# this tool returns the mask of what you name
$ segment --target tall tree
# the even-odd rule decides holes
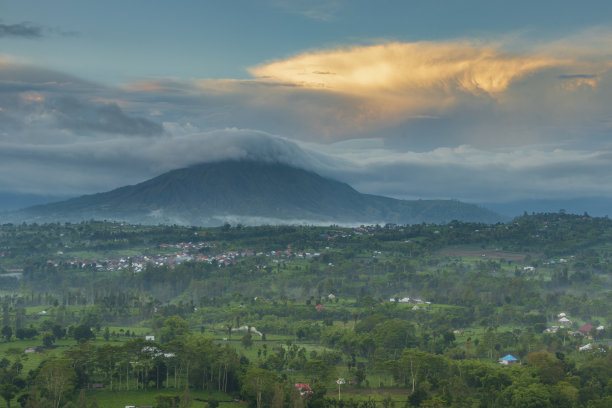
[[[68,359],[58,359],[50,361],[43,366],[37,377],[37,381],[43,391],[48,397],[53,408],[59,408],[65,397],[73,391],[77,374],[72,366],[73,361]]]
[[[85,390],[84,388],[81,388],[77,401],[77,408],[87,408],[87,403],[86,399]]]
[[[256,368],[252,368],[247,371],[243,380],[243,384],[242,393],[249,398],[255,401],[257,408],[261,408],[263,406],[268,406],[274,393],[273,391],[276,380],[276,376],[274,373],[264,369]]]
[[[7,404],[7,407],[10,408],[11,406],[11,401],[19,391],[19,388],[12,384],[4,384],[0,385],[0,394],[5,400]]]

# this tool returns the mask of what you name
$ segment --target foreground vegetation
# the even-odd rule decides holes
[[[251,405],[255,407],[393,406],[454,407],[612,407],[612,358],[609,353],[612,296],[611,287],[612,222],[606,218],[560,214],[526,214],[508,223],[492,225],[454,222],[443,225],[337,227],[247,227],[226,225],[218,228],[159,227],[97,222],[75,224],[3,225],[0,229],[0,255],[2,322],[0,350],[0,394],[6,403],[32,407],[97,406],[216,407]],[[508,366],[498,363],[503,356],[513,355],[518,361]]]

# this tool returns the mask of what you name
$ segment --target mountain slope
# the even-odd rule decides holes
[[[54,202],[68,199],[70,196],[36,194],[20,193],[0,192],[0,212],[9,211],[14,211],[23,208],[41,204]]]
[[[436,200],[406,201],[359,193],[347,184],[319,176],[314,173],[282,164],[245,161],[226,161],[215,163],[208,163],[171,171],[137,185],[123,187],[109,192],[84,196],[56,203],[31,207],[20,212],[21,217],[37,221],[76,221],[86,219],[115,219],[143,223],[169,223],[199,225],[218,225],[224,222],[240,222],[246,224],[277,223],[398,223],[443,222],[455,219],[460,220],[493,222],[501,220],[501,216],[477,206],[456,201]]]

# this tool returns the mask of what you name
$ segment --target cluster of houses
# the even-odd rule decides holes
[[[575,336],[582,336],[585,338],[592,339],[594,334],[596,337],[606,329],[602,324],[597,327],[589,323],[587,323],[580,327],[575,331],[568,331],[567,334]],[[572,325],[572,322],[569,318],[566,313],[561,313],[557,315],[559,324],[546,329],[544,333],[555,333],[560,329],[566,328]],[[589,343],[578,348],[579,351],[590,352],[604,351],[604,349],[598,345],[593,343]],[[518,363],[518,360],[509,353],[507,356],[503,357],[498,362],[503,365],[512,365]]]
[[[366,235],[373,236],[380,228],[380,226],[374,225],[364,225],[355,228],[351,231],[345,231],[341,230],[331,231],[327,233],[322,233],[320,237],[332,240],[339,238],[348,238],[355,235]],[[388,224],[390,225],[385,226],[385,229],[390,230],[403,231],[405,228],[395,225]]]
[[[556,259],[552,259],[547,261],[542,262],[543,265],[553,265],[558,264],[556,263],[563,264],[568,263],[568,260],[564,258],[561,258],[557,260]],[[525,266],[521,269],[525,272],[535,272],[536,267],[532,266]],[[574,256],[570,256],[570,258],[574,258]]]
[[[255,252],[249,249],[238,251],[228,251],[215,255],[203,255],[199,249],[206,248],[213,248],[217,246],[215,242],[182,242],[175,244],[160,244],[159,248],[166,250],[171,247],[178,250],[174,253],[169,253],[153,255],[137,255],[126,257],[104,259],[100,260],[95,258],[87,259],[76,258],[63,262],[80,267],[92,266],[101,271],[118,271],[130,269],[136,273],[141,272],[148,264],[156,266],[168,266],[172,268],[181,263],[189,261],[196,262],[206,262],[210,264],[215,263],[220,267],[234,263],[239,258],[254,256],[261,256],[278,258],[272,261],[277,263],[279,258],[288,258],[292,257],[304,259],[321,256],[318,252],[294,251],[290,248],[265,252]],[[48,260],[47,262],[57,267],[60,260]],[[57,255],[64,255],[60,250]]]
[[[559,329],[563,329],[568,327],[572,325],[571,321],[566,314],[567,313],[561,313],[557,315],[557,317],[559,325],[553,325],[552,327],[545,329],[544,333],[556,333]]]
[[[604,331],[606,329],[605,328],[602,324],[597,327],[594,326],[589,323],[588,323],[578,328],[578,332],[584,336],[589,338],[593,338],[592,334],[598,335]]]
[[[568,263],[568,260],[564,258],[561,258],[557,260],[556,259],[552,259],[548,261],[544,261],[543,264],[546,265],[554,265],[558,263],[563,264]],[[570,258],[574,258],[573,254]]]
[[[411,304],[426,304],[428,305],[432,303],[421,299],[415,298],[405,297],[401,298],[397,297],[399,298],[391,298],[390,297],[389,302],[394,303],[394,302]]]
[[[583,336],[584,338],[591,339],[605,331],[605,328],[602,324],[596,327],[588,322],[576,330],[568,330],[568,335],[579,336]],[[544,333],[556,333],[558,330],[571,327],[572,323],[566,313],[561,313],[557,315],[559,325],[555,325],[545,330]],[[579,347],[579,351],[596,351],[600,350],[600,347],[594,344],[590,343],[583,346]]]
[[[166,265],[172,268],[181,263],[189,261],[214,263],[215,262],[220,266],[226,265],[235,262],[236,258],[253,256],[254,252],[250,250],[238,251],[229,251],[213,256],[208,256],[198,253],[200,249],[206,247],[216,247],[215,243],[206,242],[202,243],[190,243],[166,244],[160,244],[159,248],[176,248],[180,250],[175,253],[151,255],[138,255],[126,257],[104,259],[100,260],[95,258],[89,259],[84,259],[76,258],[66,262],[72,265],[83,267],[93,265],[97,270],[106,271],[119,271],[131,268],[136,273],[140,272],[149,264],[157,266],[161,266]],[[58,267],[59,261],[55,260],[47,260],[48,263]]]

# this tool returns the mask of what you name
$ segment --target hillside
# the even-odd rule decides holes
[[[311,172],[282,164],[245,161],[226,161],[215,163],[208,163],[171,171],[136,185],[123,187],[107,192],[84,196],[55,203],[31,207],[16,214],[18,220],[37,221],[75,221],[91,219],[121,220],[139,223],[161,223],[211,226],[227,222],[251,225],[268,223],[355,224],[396,223],[400,224],[448,222],[452,220],[490,222],[500,221],[502,217],[490,211],[471,204],[447,200],[426,200],[408,201],[359,193],[347,184],[323,177]]]

